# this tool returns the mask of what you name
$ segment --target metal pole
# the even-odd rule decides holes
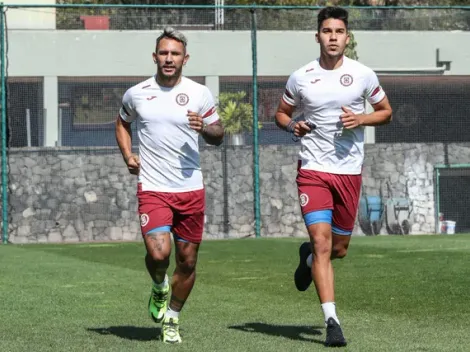
[[[27,142],[27,146],[30,147],[31,147],[31,125],[30,112],[30,108],[26,109],[26,124]]]
[[[438,228],[439,221],[440,207],[440,168],[435,168],[436,174],[436,181],[435,190],[436,188],[435,207],[436,211],[435,212],[435,217],[436,215],[435,221],[436,233],[440,234],[440,228]]]
[[[96,8],[96,9],[113,7],[114,8],[132,8],[175,9],[212,9],[216,5],[193,5],[189,4],[183,5],[159,4],[81,4],[61,4],[57,3],[51,4],[19,4],[17,3],[11,4],[6,3],[4,7],[11,6],[17,8]],[[445,5],[432,5],[428,6],[412,5],[407,6],[403,5],[392,6],[382,5],[375,6],[371,5],[369,6],[354,5],[350,6],[344,6],[344,8],[350,10],[354,9],[363,10],[447,10],[470,10],[470,6],[466,5],[461,6]],[[259,5],[253,4],[251,5],[224,5],[224,9],[245,9],[249,8],[266,9],[279,9],[318,10],[324,7],[320,5]]]
[[[470,168],[470,164],[450,164],[446,165],[442,164],[437,164],[439,165],[435,165],[434,168],[439,169],[446,169],[463,168]]]
[[[62,118],[63,112],[62,108],[59,108],[58,115],[58,139],[56,143],[56,146],[62,146]]]
[[[254,170],[253,175],[254,209],[255,231],[255,236],[260,238],[260,222],[261,218],[260,213],[260,197],[259,174],[259,153],[258,120],[258,98],[257,75],[257,21],[255,8],[251,8],[251,31],[252,53],[252,60],[253,104],[253,166]]]
[[[5,61],[6,57],[5,52],[5,8],[3,3],[0,3],[0,71],[1,80],[0,84],[1,96],[1,124],[2,128],[1,141],[2,145],[1,149],[2,159],[1,157],[2,180],[2,220],[3,224],[2,231],[2,240],[3,244],[6,244],[8,240],[8,189],[7,166],[7,141],[6,134],[7,136],[6,109],[6,82]]]
[[[228,189],[229,189],[228,182],[228,169],[227,146],[227,138],[224,139],[222,146],[222,162],[223,184],[223,193],[224,191],[223,200],[224,198],[223,205],[223,232],[225,238],[229,238],[229,229],[230,225],[229,216],[229,212]]]

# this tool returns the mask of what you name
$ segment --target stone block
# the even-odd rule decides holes
[[[48,242],[54,243],[58,242],[62,242],[62,236],[60,232],[61,231],[50,231],[48,235]]]

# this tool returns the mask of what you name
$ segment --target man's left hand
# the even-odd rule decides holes
[[[342,109],[344,113],[340,116],[341,121],[346,129],[352,129],[357,127],[361,125],[362,115],[357,115],[347,108],[343,106]]]
[[[195,112],[189,111],[188,109],[188,114],[187,114],[189,122],[189,127],[195,131],[199,133],[201,133],[203,129],[204,125],[202,117]]]

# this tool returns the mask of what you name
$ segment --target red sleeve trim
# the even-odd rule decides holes
[[[211,108],[201,117],[204,118],[208,117],[212,115],[216,112],[216,108],[214,107]]]

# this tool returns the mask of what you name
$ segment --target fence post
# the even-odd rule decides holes
[[[438,166],[434,166],[435,174],[435,197],[434,201],[435,207],[435,231],[438,235],[440,233],[440,229],[438,225],[439,223],[440,203],[440,169]]]
[[[256,5],[253,5],[250,11],[251,13],[251,33],[252,55],[252,60],[253,104],[253,166],[254,170],[253,174],[254,210],[255,232],[255,237],[260,237],[260,207],[259,172],[259,149],[258,126],[258,98],[257,75],[257,28]]]
[[[6,109],[6,80],[5,63],[6,59],[5,46],[5,17],[6,15],[3,1],[0,5],[0,71],[1,81],[0,85],[1,95],[1,140],[1,151],[2,159],[1,157],[2,191],[2,220],[3,224],[2,231],[2,243],[6,244],[8,240],[8,189],[7,166],[7,141],[6,134],[7,136]]]

